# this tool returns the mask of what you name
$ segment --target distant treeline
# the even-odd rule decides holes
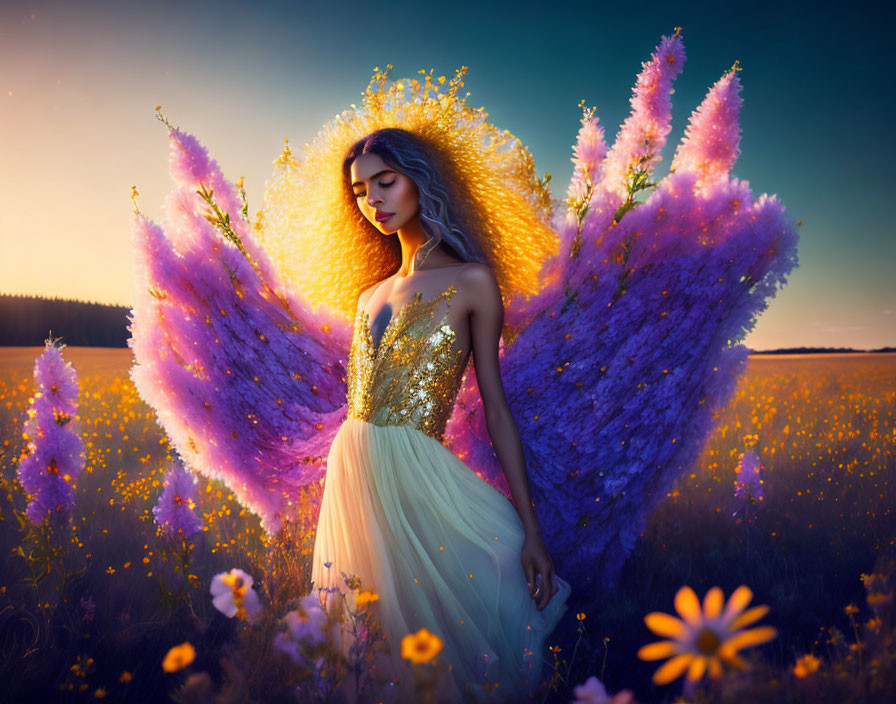
[[[754,354],[778,354],[782,355],[793,354],[831,354],[854,353],[891,353],[896,352],[896,347],[888,347],[864,350],[848,347],[808,347],[782,348],[766,350],[749,350]]]
[[[127,330],[129,307],[94,303],[65,299],[5,294],[0,293],[0,346],[42,346],[51,333],[54,338],[61,337],[63,343],[69,346],[117,347],[126,348],[130,334]],[[782,354],[891,353],[896,351],[896,347],[888,347],[866,350],[844,347],[798,347],[764,350],[749,349],[752,354]]]
[[[130,334],[127,330],[129,307],[88,302],[66,299],[6,294],[0,293],[0,346],[43,346],[50,334],[68,346],[126,348]]]

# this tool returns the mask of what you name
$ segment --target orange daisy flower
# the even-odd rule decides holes
[[[711,588],[704,597],[702,609],[698,597],[690,586],[683,586],[675,595],[674,606],[681,619],[665,613],[653,612],[645,616],[645,624],[656,634],[670,639],[642,646],[637,653],[642,660],[656,660],[671,658],[653,674],[653,683],[660,685],[669,683],[687,672],[687,680],[698,681],[707,671],[711,677],[721,677],[723,662],[739,670],[747,665],[737,653],[741,650],[771,640],[777,636],[777,630],[769,626],[743,629],[766,615],[769,608],[763,605],[744,610],[754,594],[746,585],[740,585],[731,595],[726,605],[722,590],[718,587]]]

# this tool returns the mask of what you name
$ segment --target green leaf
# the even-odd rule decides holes
[[[35,576],[35,584],[38,584],[49,576],[51,571],[49,563],[44,563],[42,571]]]

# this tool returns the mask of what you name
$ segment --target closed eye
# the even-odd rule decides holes
[[[378,184],[382,187],[387,188],[395,184],[395,180],[387,183],[381,182]],[[354,193],[354,197],[357,198],[361,197],[366,196],[366,193],[362,191],[363,192]]]

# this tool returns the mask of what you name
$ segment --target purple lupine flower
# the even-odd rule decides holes
[[[77,408],[78,387],[76,370],[64,361],[61,352],[65,345],[56,346],[57,340],[46,340],[44,351],[35,362],[34,376],[38,390],[30,400],[29,418],[23,424],[30,454],[22,460],[17,469],[19,480],[31,499],[26,511],[29,520],[37,526],[51,515],[69,512],[74,504],[74,482],[82,471],[86,460],[84,444],[78,431],[78,424],[74,419]]]
[[[164,533],[170,537],[182,536],[188,538],[202,529],[202,522],[199,516],[194,511],[196,503],[196,482],[194,476],[184,468],[180,462],[172,462],[165,474],[164,488],[156,505],[152,510],[156,521]]]

